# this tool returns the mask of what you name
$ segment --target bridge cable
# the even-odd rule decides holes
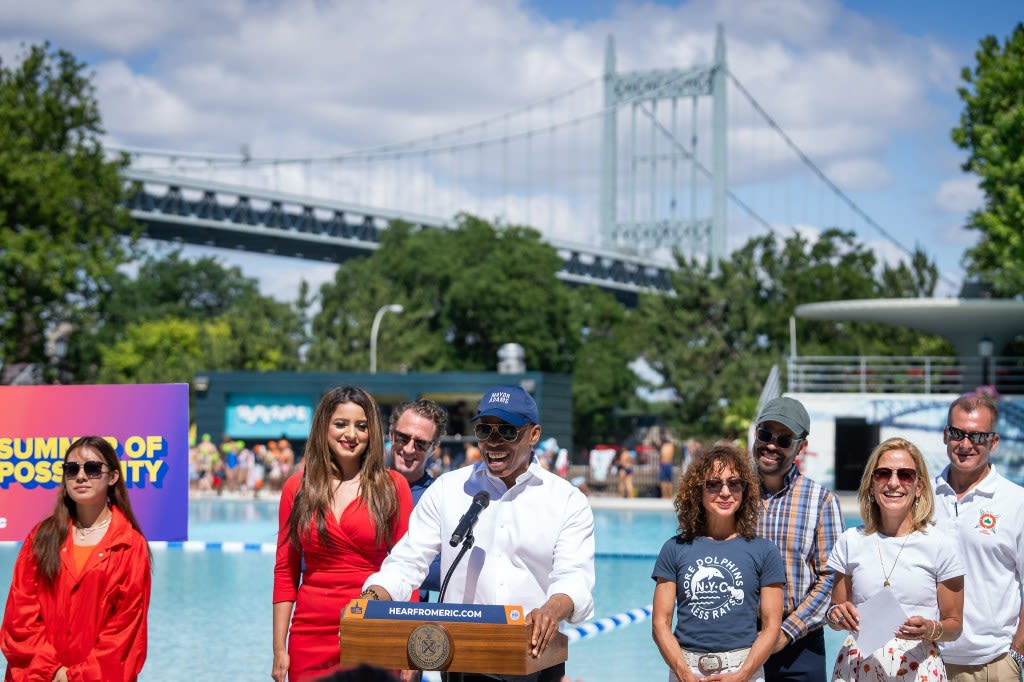
[[[852,210],[890,242],[912,259],[915,253],[910,250],[872,218],[855,202],[850,198],[802,151],[765,110],[753,97],[732,72],[726,69],[726,73],[733,83],[757,111],[780,136],[795,154]],[[949,284],[956,288],[956,283],[944,273],[940,273],[941,277]]]

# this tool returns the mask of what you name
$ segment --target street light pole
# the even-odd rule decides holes
[[[377,341],[380,323],[382,318],[388,311],[397,314],[401,314],[404,309],[402,305],[398,304],[385,305],[378,309],[374,317],[371,328],[370,343],[370,373],[375,374],[377,370]]]

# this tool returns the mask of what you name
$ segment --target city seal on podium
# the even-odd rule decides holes
[[[410,634],[407,641],[407,651],[410,661],[418,668],[424,670],[441,670],[448,666],[452,657],[452,648],[448,632],[442,625],[431,623],[426,623],[415,628]]]

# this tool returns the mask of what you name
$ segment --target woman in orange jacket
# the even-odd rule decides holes
[[[114,447],[100,437],[90,436],[77,439],[68,447],[63,464],[63,483],[54,512],[31,531],[17,558],[0,633],[0,648],[7,661],[6,681],[135,681],[145,662],[147,647],[147,619],[151,584],[149,547],[133,514]]]

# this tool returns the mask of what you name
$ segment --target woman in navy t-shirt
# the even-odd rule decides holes
[[[701,679],[726,682],[765,681],[762,666],[777,638],[781,622],[785,571],[780,552],[771,541],[756,536],[760,492],[757,478],[747,456],[729,444],[718,444],[694,458],[682,478],[674,503],[681,533],[664,543],[651,576],[656,582],[653,603],[653,638],[669,668],[669,681],[688,682]]]

